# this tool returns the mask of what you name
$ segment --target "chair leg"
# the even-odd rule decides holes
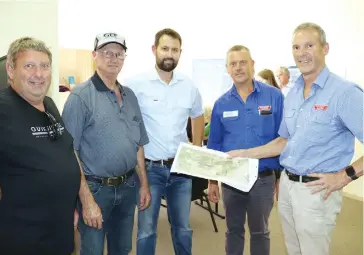
[[[204,194],[203,197],[207,204],[208,210],[210,214],[211,219],[213,224],[214,229],[217,234],[218,230],[214,216],[212,208],[209,200],[208,199],[207,195]]]
[[[209,210],[208,207],[206,207],[203,203],[206,199],[206,202],[209,201],[207,197],[207,195],[205,192],[203,196],[207,198],[204,199],[200,198],[200,202],[196,201],[195,200],[195,204],[201,207],[206,210]],[[226,219],[224,218],[226,217],[218,213],[218,203],[215,203],[215,210],[212,210],[212,213],[218,217],[222,219]]]

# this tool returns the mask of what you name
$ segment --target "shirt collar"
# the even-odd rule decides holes
[[[260,82],[257,81],[253,79],[253,90],[252,92],[253,94],[256,90],[256,92],[260,92],[261,88],[260,86]],[[235,85],[234,83],[231,89],[230,88],[230,93],[234,95],[238,95],[238,93]]]
[[[95,87],[98,91],[107,92],[111,90],[105,85],[105,84],[101,78],[96,71],[95,71],[94,75],[91,78],[91,80]],[[124,89],[123,88],[121,84],[116,80],[116,84],[118,85],[121,95],[125,95]]]
[[[149,76],[149,80],[153,81],[158,80],[162,82],[162,81],[157,71],[156,67],[155,66],[150,72]],[[172,78],[170,85],[178,82],[184,80],[183,76],[178,73],[178,72],[173,71]]]
[[[330,73],[330,72],[327,66],[325,66],[321,71],[318,76],[313,83],[314,84],[318,85],[320,88],[324,88],[325,85],[327,80]],[[304,82],[303,75],[301,74],[296,81],[295,84],[300,86],[304,86]]]

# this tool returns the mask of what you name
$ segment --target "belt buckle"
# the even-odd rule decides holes
[[[107,177],[107,182],[106,182],[108,186],[114,186],[111,182],[113,179],[109,177],[108,179]]]
[[[123,183],[125,181],[126,177],[126,175],[121,175],[123,176],[119,177],[120,181],[120,183]]]

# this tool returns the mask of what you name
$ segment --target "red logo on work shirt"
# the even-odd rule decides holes
[[[319,110],[326,111],[328,107],[327,105],[315,104],[314,106],[314,110]]]
[[[263,111],[267,111],[271,110],[271,106],[258,106],[258,110]]]

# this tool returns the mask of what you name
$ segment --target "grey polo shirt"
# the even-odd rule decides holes
[[[83,167],[85,175],[92,175],[102,177],[111,177],[120,176],[136,166],[137,162],[137,152],[139,147],[148,143],[149,141],[141,114],[137,99],[131,89],[122,86],[118,83],[122,98],[123,104],[120,106],[114,93],[108,89],[96,72],[90,79],[74,88],[68,98],[65,104],[62,116],[65,126],[74,139],[74,149],[77,151]]]

